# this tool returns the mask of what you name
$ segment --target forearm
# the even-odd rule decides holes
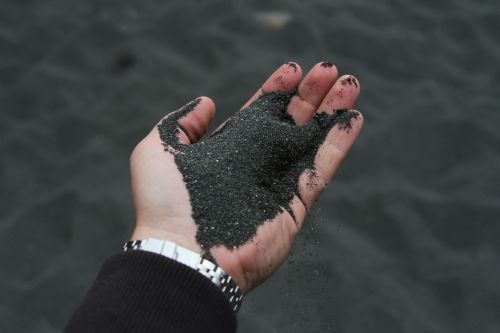
[[[184,265],[159,255],[143,251],[127,251],[111,257],[104,265],[89,292],[74,314],[64,332],[224,332],[236,332],[236,318],[226,298],[215,285],[199,273]]]

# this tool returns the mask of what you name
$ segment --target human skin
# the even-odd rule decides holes
[[[313,185],[309,182],[310,170],[305,170],[299,179],[298,190],[300,195],[294,195],[290,205],[293,217],[285,210],[278,213],[272,221],[267,221],[258,227],[256,234],[252,239],[236,248],[227,248],[222,245],[211,247],[210,252],[217,264],[233,277],[245,294],[268,278],[281,264],[286,258],[291,249],[294,239],[301,227],[307,213],[329,182],[361,130],[363,119],[361,114],[352,120],[350,130],[335,125],[329,132],[317,151],[314,161],[315,180]],[[197,225],[193,219],[189,194],[172,152],[164,149],[156,126],[135,148],[131,156],[132,191],[136,210],[136,226],[131,238],[136,239],[155,238],[169,240],[181,246],[202,254],[203,250],[196,240]],[[260,89],[243,105],[243,110],[264,93],[273,92],[287,92],[297,88],[299,93],[289,103],[287,110],[297,125],[304,125],[318,112],[334,113],[337,109],[352,109],[359,94],[360,86],[356,79],[348,74],[338,78],[337,68],[327,63],[318,63],[302,78],[302,69],[296,63],[287,63],[278,68],[264,83]],[[179,119],[178,140],[184,144],[193,144],[200,140],[205,133],[215,114],[215,104],[209,97],[201,97],[200,101],[193,111]]]

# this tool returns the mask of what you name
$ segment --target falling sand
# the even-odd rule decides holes
[[[229,248],[237,247],[249,241],[256,233],[258,226],[272,219],[279,213],[286,210],[294,217],[289,205],[295,194],[299,196],[299,176],[306,170],[314,171],[314,158],[319,147],[332,127],[337,124],[341,129],[347,130],[351,129],[351,120],[358,117],[359,112],[347,110],[338,110],[331,115],[324,112],[317,113],[306,125],[297,126],[286,110],[291,98],[297,94],[295,90],[288,93],[266,93],[247,108],[231,117],[222,128],[207,139],[191,145],[182,144],[178,140],[178,119],[193,111],[199,103],[199,99],[193,101],[164,119],[158,126],[159,133],[166,150],[175,154],[175,161],[183,177],[189,193],[192,207],[192,216],[198,227],[196,238],[201,247],[207,252],[214,245],[223,245]]]

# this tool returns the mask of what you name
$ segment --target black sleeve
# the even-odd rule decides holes
[[[92,287],[70,320],[64,332],[169,332],[188,333],[205,332],[232,333],[236,331],[236,317],[223,293],[209,280],[191,268],[157,254],[144,251],[126,251],[113,256],[105,263]]]

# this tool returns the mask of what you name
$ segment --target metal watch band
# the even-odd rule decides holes
[[[126,242],[123,246],[123,251],[134,250],[141,250],[159,254],[188,266],[209,279],[220,289],[227,298],[233,310],[236,314],[241,306],[243,296],[241,290],[230,276],[221,268],[210,261],[203,258],[197,253],[188,249],[181,247],[174,243],[169,241],[151,238],[144,240],[135,240]]]

